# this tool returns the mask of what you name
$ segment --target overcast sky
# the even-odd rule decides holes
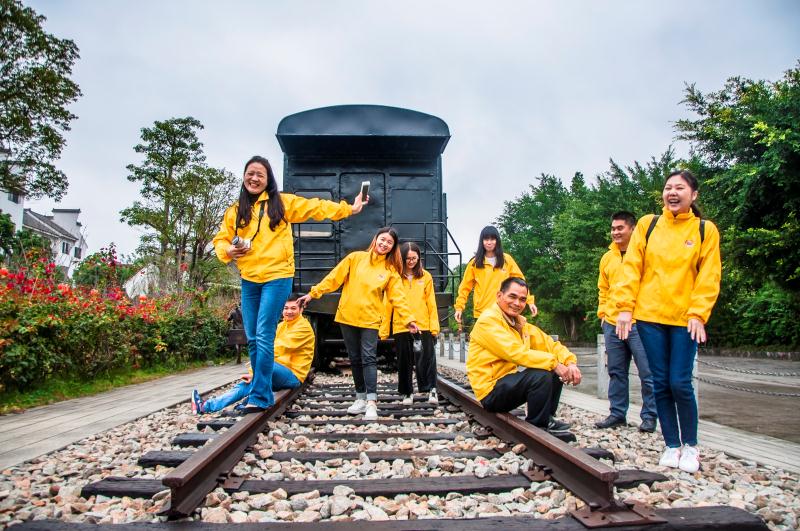
[[[133,150],[142,128],[172,117],[193,116],[205,124],[201,136],[209,164],[241,174],[243,164],[253,153],[267,156],[282,177],[282,155],[274,135],[280,118],[304,110],[331,105],[368,103],[403,107],[439,116],[449,125],[452,137],[443,155],[444,188],[448,195],[449,226],[468,258],[476,247],[479,229],[499,217],[504,201],[520,196],[541,173],[555,174],[567,183],[576,170],[591,178],[609,169],[609,157],[624,165],[659,155],[674,141],[673,121],[690,114],[680,105],[685,83],[694,83],[705,92],[719,89],[729,76],[776,80],[800,59],[800,3],[796,1],[521,1],[517,2],[433,1],[165,1],[38,0],[24,2],[46,17],[45,30],[75,41],[81,52],[72,76],[84,94],[71,110],[77,115],[59,165],[69,178],[69,192],[57,207],[81,209],[91,253],[113,241],[124,255],[135,251],[141,233],[119,222],[119,212],[138,198],[138,184],[127,182],[125,165],[141,161]],[[55,205],[48,200],[26,204],[43,214]],[[680,155],[688,148],[675,143]]]

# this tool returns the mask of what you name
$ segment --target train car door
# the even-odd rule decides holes
[[[360,189],[362,181],[370,181],[369,203],[358,215],[347,218],[340,222],[340,254],[342,258],[351,252],[358,250],[364,250],[369,246],[376,231],[387,224],[386,217],[386,205],[385,174],[376,172],[344,172],[340,174],[339,185],[339,197],[351,203]]]

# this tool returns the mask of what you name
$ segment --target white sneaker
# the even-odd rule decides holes
[[[699,459],[699,450],[694,446],[684,445],[680,455],[679,468],[684,471],[690,473],[698,472],[700,466]]]
[[[678,468],[680,459],[682,461],[681,454],[681,448],[675,448],[667,447],[661,457],[659,461],[659,466],[674,468]]]
[[[366,400],[362,399],[356,399],[352,405],[347,409],[347,414],[357,414],[362,413],[365,411],[367,404]]]
[[[366,402],[366,406],[365,411],[363,417],[364,420],[377,420],[378,418],[376,401],[371,400]]]
[[[430,390],[428,397],[428,402],[432,404],[438,404],[439,402],[438,393],[436,388],[434,388]]]
[[[404,395],[402,400],[402,404],[405,405],[412,405],[413,403],[413,396],[411,395]]]

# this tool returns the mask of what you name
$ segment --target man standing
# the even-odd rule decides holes
[[[570,425],[554,419],[563,383],[578,385],[582,379],[576,356],[537,327],[528,323],[520,314],[526,306],[528,288],[523,278],[511,277],[503,281],[496,296],[496,302],[479,316],[471,333],[467,363],[467,374],[474,393],[485,409],[494,412],[507,412],[527,402],[526,421],[557,436],[567,431]],[[519,366],[526,368],[518,372]]]
[[[608,360],[607,364],[609,379],[608,395],[610,403],[610,413],[607,418],[594,424],[598,428],[604,429],[626,425],[626,416],[629,404],[629,386],[628,375],[632,357],[637,367],[641,384],[642,402],[640,432],[655,432],[657,420],[652,378],[646,354],[635,324],[626,340],[620,340],[615,331],[616,319],[618,312],[615,305],[608,299],[611,288],[618,281],[623,259],[636,224],[636,218],[631,212],[620,211],[612,215],[611,228],[612,243],[600,262],[598,283],[599,301],[597,314],[601,321]]]

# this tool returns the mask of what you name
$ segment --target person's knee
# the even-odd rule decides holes
[[[670,390],[674,398],[677,400],[692,398],[694,394],[691,379],[689,378],[676,378],[670,380]]]

